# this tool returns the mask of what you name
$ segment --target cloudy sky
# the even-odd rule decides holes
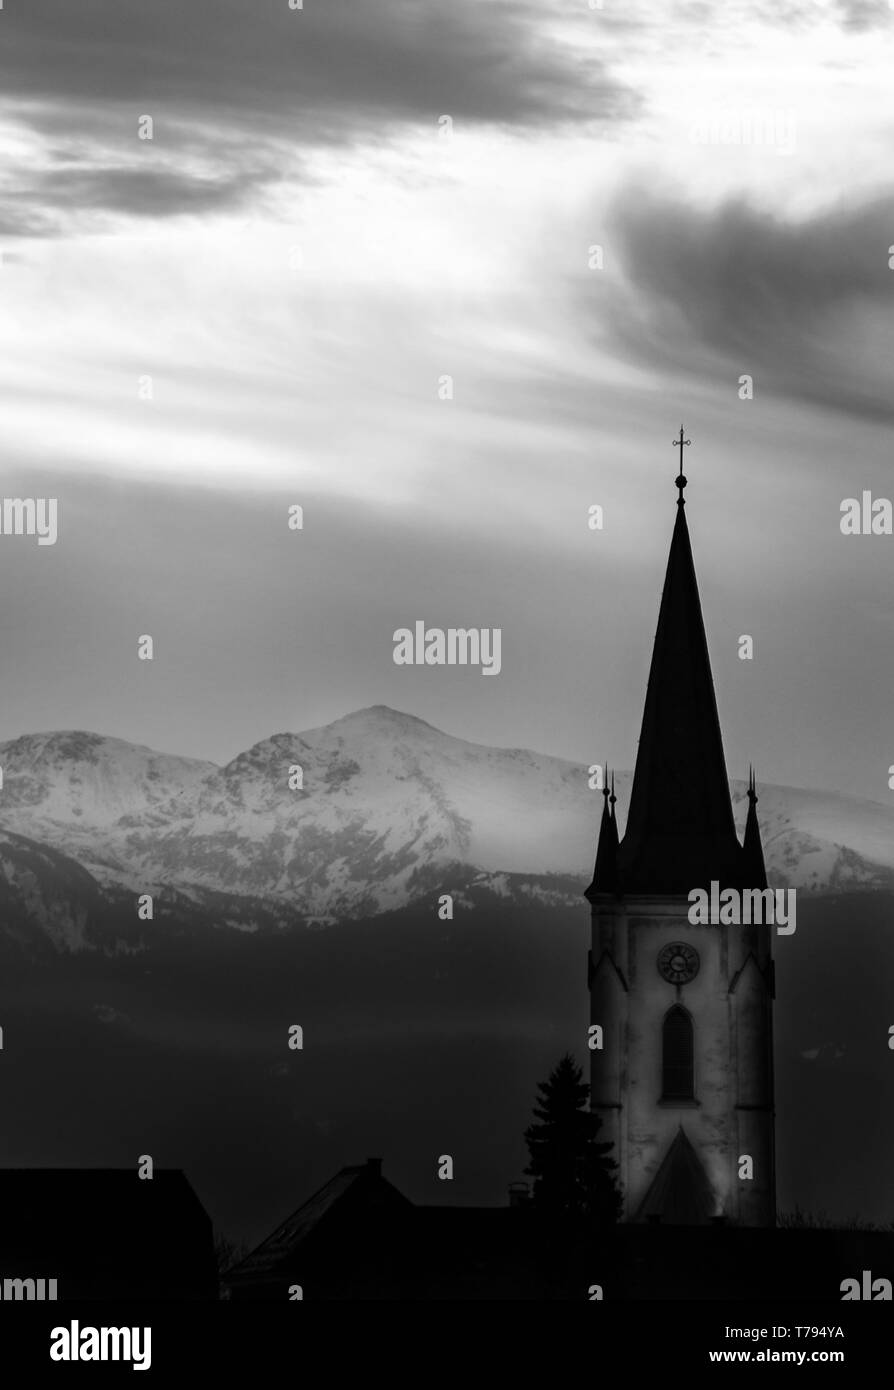
[[[562,0],[308,0],[296,11],[284,0],[13,0],[0,11],[0,416],[5,496],[58,497],[62,519],[56,547],[0,537],[0,739],[39,729],[86,728],[221,762],[274,731],[307,729],[369,703],[386,702],[467,738],[631,765],[675,501],[673,435],[687,427],[688,508],[730,770],[885,799],[894,750],[894,537],[842,537],[839,503],[866,490],[892,498],[894,189],[892,163],[894,8],[867,0],[719,4]],[[431,625],[503,628],[502,672],[394,666],[392,632],[421,618]],[[154,635],[155,662],[136,660],[140,634]],[[287,507],[304,506],[304,531],[287,530]],[[754,661],[737,659],[739,634],[754,636]],[[587,529],[591,504],[604,506],[604,530]],[[754,400],[739,399],[740,375],[753,376]],[[453,377],[454,399],[438,399],[441,376]]]

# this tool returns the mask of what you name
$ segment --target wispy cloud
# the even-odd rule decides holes
[[[840,21],[844,28],[860,31],[890,25],[894,17],[890,4],[885,0],[837,0],[837,7]]]

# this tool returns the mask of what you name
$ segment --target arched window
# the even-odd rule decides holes
[[[679,1005],[674,1005],[665,1015],[662,1033],[662,1099],[669,1100],[694,1100],[693,1048],[693,1028],[691,1018],[687,1011]]]

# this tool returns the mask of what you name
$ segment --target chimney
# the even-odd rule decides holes
[[[366,1171],[368,1176],[376,1178],[381,1178],[382,1161],[382,1157],[367,1157],[366,1162]]]

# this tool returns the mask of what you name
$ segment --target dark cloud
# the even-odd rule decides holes
[[[894,241],[894,195],[854,209],[834,209],[804,221],[785,221],[737,200],[711,211],[698,211],[652,193],[628,189],[615,206],[612,222],[614,251],[624,271],[603,302],[616,348],[624,355],[670,372],[702,377],[707,381],[747,372],[755,377],[755,389],[886,421],[893,418],[888,365],[894,352],[894,324],[890,311],[894,272],[888,268],[888,248]]]
[[[525,0],[459,0],[423,6],[411,0],[307,0],[303,10],[291,10],[285,0],[80,0],[32,0],[3,14],[0,80],[9,112],[59,145],[51,175],[27,182],[4,201],[9,227],[52,229],[56,213],[100,210],[164,216],[237,204],[306,150],[323,147],[378,145],[411,124],[428,123],[435,139],[439,115],[450,114],[460,131],[464,124],[492,123],[533,129],[565,122],[614,122],[634,114],[639,102],[595,57],[582,58],[543,32],[550,12]],[[223,171],[197,178],[186,160],[183,170],[145,171],[147,144],[137,141],[137,117],[145,113],[155,120],[154,149],[171,159],[189,142]],[[58,172],[58,165],[73,157],[82,168],[70,177]],[[246,173],[245,145],[251,144],[255,158]],[[28,193],[35,200],[31,214],[20,212]]]
[[[166,119],[157,139],[139,141],[137,112],[129,111],[125,121],[119,108],[93,105],[78,109],[75,131],[71,113],[41,100],[16,109],[16,118],[43,138],[41,158],[8,170],[0,197],[0,230],[11,236],[37,236],[103,228],[106,213],[165,218],[237,207],[282,179],[285,167],[306,184],[318,180],[283,143],[244,134],[232,135],[223,148],[213,129],[200,122]]]
[[[580,58],[548,37],[542,27],[550,12],[538,4],[500,0],[455,0],[442,4],[420,4],[415,0],[307,0],[303,10],[290,10],[285,0],[162,0],[80,0],[29,0],[29,4],[4,12],[0,75],[6,95],[73,103],[126,102],[162,119],[166,112],[192,110],[206,118],[220,116],[222,140],[231,123],[268,119],[280,132],[287,122],[297,143],[373,136],[382,123],[436,119],[447,112],[458,121],[491,121],[530,125],[568,119],[613,119],[631,110],[631,93],[610,77],[599,60]]]
[[[55,171],[43,177],[15,195],[27,202],[56,205],[61,218],[67,209],[76,208],[82,214],[96,211],[119,212],[137,216],[163,217],[218,210],[241,203],[271,176],[266,170],[217,178],[190,176],[173,171],[140,170],[128,168],[103,168],[99,169]],[[46,215],[42,223],[45,233],[52,224],[55,230],[61,230],[58,220],[51,223]]]
[[[8,171],[0,197],[0,232],[12,237],[51,236],[74,231],[102,230],[111,215],[160,218],[209,212],[238,207],[281,179],[285,158],[278,160],[271,146],[244,140],[234,142],[223,160],[204,132],[179,125],[170,127],[164,145],[125,139],[111,144],[95,110],[90,113],[91,136],[72,140],[69,127],[52,111],[43,108],[33,112],[32,126],[46,137],[41,159]],[[288,167],[309,180],[299,161],[291,160]]]
[[[24,206],[16,206],[16,198],[4,196],[0,198],[0,236],[11,239],[48,237],[54,234],[58,225],[57,220],[46,213],[35,208]],[[4,263],[15,259],[13,254],[4,248],[2,254]]]

